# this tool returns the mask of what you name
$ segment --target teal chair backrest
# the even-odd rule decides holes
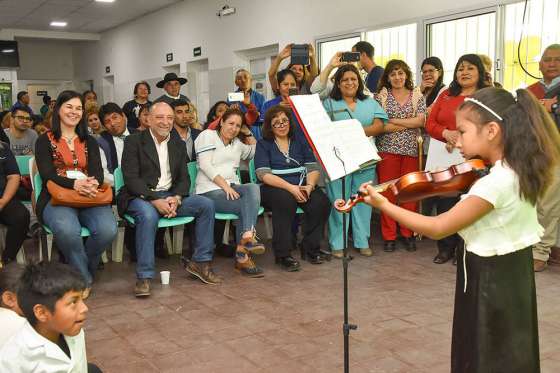
[[[193,195],[195,190],[196,184],[196,179],[198,171],[197,162],[193,161],[188,163],[188,172],[190,180],[190,187],[189,194]]]
[[[16,159],[20,174],[23,175],[28,175],[30,174],[29,165],[29,160],[34,157],[31,155],[19,155],[21,156],[16,156]]]
[[[256,172],[254,163],[254,159],[251,159],[249,163],[249,175],[250,183],[256,184],[260,183],[256,175]]]
[[[119,167],[115,169],[113,174],[114,178],[114,182],[115,194],[124,186],[124,179],[121,168]]]
[[[34,183],[33,181],[34,189],[35,201],[37,201],[42,189],[42,179],[39,173],[40,172],[37,172],[34,177]]]

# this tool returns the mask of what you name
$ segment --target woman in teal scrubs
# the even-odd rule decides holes
[[[372,98],[364,94],[364,84],[355,65],[348,64],[340,67],[336,72],[334,86],[329,97],[322,103],[333,121],[349,119],[357,119],[362,125],[367,136],[376,136],[383,133],[384,123],[388,121],[388,116],[378,103]],[[373,252],[369,247],[371,208],[364,204],[358,204],[350,212],[352,231],[353,245],[362,255],[371,256]],[[342,219],[342,214],[332,208],[328,221],[329,231],[329,243],[334,256],[339,258],[343,256]],[[344,199],[348,199],[351,195],[356,193],[361,184],[376,179],[375,165],[366,169],[360,170],[346,176],[345,193]],[[327,195],[332,202],[341,197],[342,189],[342,182],[340,178],[327,184]]]

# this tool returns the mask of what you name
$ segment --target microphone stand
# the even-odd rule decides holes
[[[357,330],[357,325],[349,323],[348,318],[349,314],[348,305],[348,297],[349,293],[348,288],[348,262],[353,259],[348,252],[348,246],[347,242],[348,238],[347,225],[347,213],[343,213],[343,225],[342,229],[343,245],[343,256],[342,260],[343,268],[343,290],[344,294],[343,298],[344,312],[343,330],[344,342],[344,372],[349,373],[349,342],[350,330]],[[345,174],[342,178],[341,198],[346,201],[346,170]],[[344,161],[340,156],[338,149],[334,146],[333,150],[336,156],[340,161],[345,169]]]

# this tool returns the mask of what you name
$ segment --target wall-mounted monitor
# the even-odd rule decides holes
[[[14,68],[19,67],[19,60],[18,45],[17,41],[10,41],[0,40],[0,68]]]

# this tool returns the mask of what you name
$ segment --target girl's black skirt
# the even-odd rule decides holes
[[[463,261],[465,249],[458,250],[457,273],[452,342],[451,373],[540,373],[538,334],[538,326],[532,252],[531,247],[503,256],[482,257],[466,251],[466,277],[467,287],[464,293],[465,275]]]

